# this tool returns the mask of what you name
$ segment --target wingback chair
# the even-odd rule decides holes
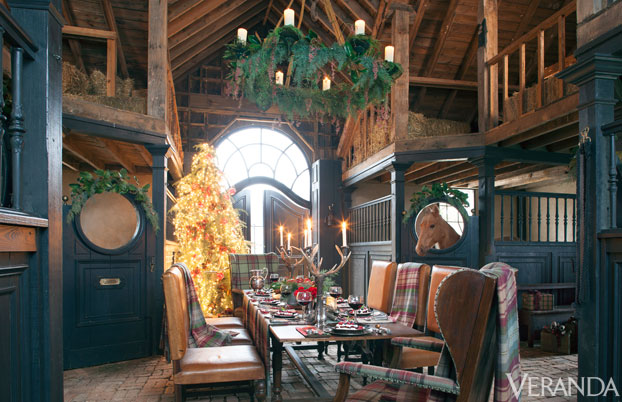
[[[279,268],[280,258],[274,253],[269,253],[265,254],[229,254],[229,259],[231,272],[232,292],[234,307],[234,318],[242,318],[242,311],[243,289],[250,289],[250,270],[255,269],[261,269],[266,267],[268,271],[268,275],[272,273],[280,273]],[[266,287],[270,282],[266,281]]]
[[[459,402],[476,401],[487,401],[490,394],[495,362],[497,319],[498,303],[496,303],[496,279],[474,270],[465,269],[451,273],[441,282],[433,305],[436,312],[436,319],[445,339],[436,375],[430,375],[408,371],[347,362],[338,363],[335,370],[341,374],[335,401],[375,401],[386,400],[409,401],[432,401],[455,400]],[[377,380],[359,390],[348,398],[350,376],[354,374],[366,376]],[[396,343],[401,344],[409,341],[412,346],[433,347],[433,344],[417,338],[395,338]]]
[[[434,335],[441,335],[440,329],[436,320],[434,308],[434,299],[440,284],[447,276],[463,268],[461,267],[434,265],[431,271],[429,289],[427,296],[427,303],[420,303],[418,310],[423,310],[423,314],[417,316],[418,319],[425,320],[426,332],[429,335],[419,338],[437,346],[437,350],[427,350],[404,347],[401,354],[394,356],[400,360],[392,362],[392,367],[398,367],[404,369],[411,369],[423,367],[433,367],[437,365],[440,357],[440,350],[445,341]]]
[[[388,314],[391,308],[393,292],[395,281],[397,266],[396,262],[384,261],[373,261],[370,273],[367,301],[367,307],[381,311]]]
[[[247,390],[252,396],[253,390],[260,401],[265,398],[265,369],[261,359],[247,332],[244,328],[235,328],[236,335],[233,339],[232,346],[193,348],[188,348],[189,317],[184,277],[179,267],[173,266],[162,275],[166,312],[170,357],[173,363],[173,380],[175,388],[176,401],[181,402],[185,400],[186,387],[209,384],[235,383],[240,391]]]

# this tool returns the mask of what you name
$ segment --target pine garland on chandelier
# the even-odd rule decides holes
[[[179,260],[186,264],[193,278],[203,313],[210,317],[229,315],[233,312],[229,258],[229,253],[248,253],[248,248],[243,236],[237,211],[233,207],[231,200],[234,190],[223,190],[221,186],[222,174],[216,166],[213,147],[208,144],[202,144],[193,158],[191,171],[177,183],[177,203],[171,210],[174,215],[175,236],[179,244]]]
[[[402,73],[401,65],[393,62],[393,47],[389,57],[381,58],[379,42],[371,37],[361,34],[349,36],[343,45],[337,43],[327,47],[312,30],[306,35],[292,25],[285,25],[270,32],[262,42],[255,35],[243,40],[239,37],[232,43],[228,45],[224,55],[230,66],[228,93],[235,98],[245,97],[265,111],[275,104],[290,120],[312,118],[344,119],[370,105],[379,105],[384,109],[392,85]],[[334,85],[335,71],[342,71],[352,82],[342,82]],[[284,70],[287,80],[283,83]]]

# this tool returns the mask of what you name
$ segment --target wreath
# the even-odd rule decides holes
[[[445,201],[454,206],[462,213],[466,216],[466,212],[465,208],[469,206],[467,194],[459,190],[451,188],[445,183],[434,183],[431,187],[423,186],[420,191],[413,193],[410,200],[411,204],[409,210],[404,217],[404,222],[406,222],[419,211],[430,203],[430,200],[438,200]]]
[[[349,37],[343,45],[336,44],[326,47],[312,30],[306,36],[296,27],[287,25],[276,29],[270,32],[262,43],[257,36],[249,36],[247,43],[236,40],[227,46],[224,55],[230,66],[229,82],[227,92],[234,97],[244,97],[255,103],[263,112],[276,104],[286,115],[288,119],[328,116],[334,120],[338,118],[343,119],[371,104],[377,105],[384,104],[394,82],[402,73],[402,68],[399,64],[380,59],[379,42],[369,36],[359,35]],[[326,92],[319,87],[324,76],[329,76],[333,84],[335,71],[342,71],[353,82],[334,84]],[[276,70],[287,71],[285,85],[276,85],[275,80]]]
[[[106,192],[111,192],[123,195],[128,194],[132,195],[135,201],[140,204],[144,211],[147,219],[150,223],[156,233],[159,231],[159,221],[157,212],[154,209],[148,194],[149,184],[140,187],[138,179],[134,176],[135,184],[128,182],[129,176],[127,170],[123,169],[116,171],[98,169],[92,173],[83,171],[78,174],[77,183],[69,184],[71,191],[71,208],[67,216],[67,222],[70,223],[74,220],[75,216],[79,215],[89,198],[94,195]]]

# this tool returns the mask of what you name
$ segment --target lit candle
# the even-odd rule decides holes
[[[329,77],[327,76],[325,76],[323,80],[323,91],[325,91],[329,90],[331,85],[331,81]]]
[[[282,249],[283,245],[283,234],[284,228],[281,224],[281,226],[279,226],[280,238],[280,246]]]
[[[392,46],[386,46],[385,49],[385,60],[389,62],[393,62],[394,60],[394,47]]]
[[[310,217],[307,221],[308,240],[308,246],[306,247],[311,247],[312,245],[313,240],[312,239],[312,223]]]
[[[243,28],[238,28],[237,35],[238,39],[241,43],[246,44],[247,38],[247,30]]]
[[[281,71],[277,71],[275,74],[275,81],[277,85],[283,85],[283,77],[284,79],[283,72]]]
[[[347,247],[347,236],[346,234],[347,230],[347,226],[346,221],[343,221],[342,224],[342,247]]]
[[[295,14],[293,9],[289,8],[286,8],[284,12],[284,26],[290,25],[293,26],[295,25]]]
[[[355,35],[364,35],[365,33],[365,21],[363,20],[356,20],[354,24],[355,24]]]
[[[291,251],[291,233],[288,233],[287,235],[287,239],[288,251]]]
[[[303,231],[304,236],[303,245],[304,248],[308,247],[308,232],[306,228]]]

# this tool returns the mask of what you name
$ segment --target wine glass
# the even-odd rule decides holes
[[[285,283],[282,283],[280,288],[281,294],[281,300],[283,301],[284,305],[287,305],[287,300],[289,296],[293,291],[294,287],[294,283],[283,282]]]
[[[348,304],[353,310],[354,318],[354,322],[357,323],[357,311],[363,306],[364,302],[364,296],[350,295],[348,298]]]
[[[301,290],[296,293],[296,301],[302,306],[303,310],[303,317],[306,317],[306,311],[307,305],[309,305],[312,301],[312,294],[310,291],[306,290]]]
[[[342,292],[342,288],[339,286],[331,286],[329,289],[329,293],[333,298],[337,299],[341,296]]]

